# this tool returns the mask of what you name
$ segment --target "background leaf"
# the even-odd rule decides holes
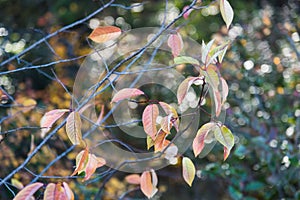
[[[103,43],[107,41],[113,40],[117,38],[121,35],[121,29],[117,27],[113,26],[102,26],[104,27],[99,27],[93,30],[91,34],[87,37],[89,38],[95,42],[98,43]]]

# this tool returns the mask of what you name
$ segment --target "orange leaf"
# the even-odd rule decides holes
[[[43,186],[43,183],[37,182],[29,185],[28,185],[23,189],[15,196],[13,200],[30,200],[34,193]]]
[[[190,186],[191,186],[194,179],[195,175],[196,172],[195,167],[192,161],[187,157],[183,157],[182,164],[182,168],[183,172],[182,170],[183,177],[186,183]]]
[[[154,141],[154,146],[155,152],[158,152],[163,150],[166,145],[165,141],[167,140],[165,139],[167,135],[166,131],[165,133],[162,129],[160,129]]]
[[[229,149],[224,146],[224,161],[227,159],[230,153],[230,149]]]
[[[186,79],[179,85],[177,92],[177,95],[178,103],[181,104],[187,93],[189,89],[192,84],[199,80],[203,80],[203,77],[190,77]]]
[[[177,112],[173,107],[168,104],[164,102],[159,102],[160,106],[161,106],[168,116],[171,115],[173,116],[171,117],[175,120],[171,120],[172,123],[177,131],[179,131],[179,118]]]
[[[125,88],[123,89],[122,89],[115,94],[111,101],[112,102],[117,102],[121,100],[137,96],[145,94],[144,93],[144,92],[138,89],[134,88]]]
[[[81,120],[80,115],[79,113],[74,111],[70,113],[67,119],[66,128],[67,135],[70,140],[71,141],[73,145],[79,145],[82,141],[81,124]]]
[[[102,26],[104,27],[99,27],[93,30],[91,34],[87,37],[89,38],[95,42],[98,43],[103,43],[108,41],[113,40],[117,38],[121,35],[121,29],[117,27],[113,26]]]
[[[154,196],[157,191],[158,191],[156,187],[157,183],[157,177],[154,171],[151,171],[151,175],[149,171],[144,171],[141,176],[141,180],[140,184],[141,190],[145,196],[150,199],[151,198]]]
[[[131,184],[138,184],[136,185],[140,184],[141,180],[141,179],[140,175],[136,174],[132,174],[125,177],[126,182],[130,183]]]
[[[167,41],[169,47],[171,48],[173,56],[176,57],[180,54],[180,52],[183,48],[183,42],[181,37],[179,33],[175,33],[177,34],[171,34],[168,39],[168,43]]]
[[[73,176],[78,173],[81,173],[84,169],[88,161],[88,157],[89,153],[88,148],[84,148],[86,149],[82,151],[76,156],[76,167],[74,171],[71,175],[72,176]]]
[[[66,109],[56,109],[45,113],[40,122],[40,127],[43,128],[41,134],[42,139],[48,131],[49,131],[53,124],[67,112],[70,110]]]
[[[203,149],[204,147],[204,143],[205,139],[208,134],[216,124],[211,122],[204,124],[198,131],[196,136],[193,141],[193,149],[195,157],[199,155]]]
[[[148,135],[149,135],[153,140],[157,132],[156,124],[156,120],[159,114],[159,110],[157,105],[155,104],[150,104],[152,105],[148,105],[143,112],[142,119],[143,126],[146,133]]]

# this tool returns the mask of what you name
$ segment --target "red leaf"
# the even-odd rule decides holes
[[[125,177],[126,182],[128,182],[130,184],[138,184],[136,185],[140,184],[141,180],[141,179],[140,175],[136,174],[132,174]]]
[[[193,10],[194,9],[189,9],[188,11],[183,14],[184,19],[188,19],[188,18],[190,14]],[[190,6],[186,6],[183,8],[183,12],[187,10],[189,7]]]
[[[48,131],[49,131],[53,124],[67,112],[70,110],[68,109],[54,109],[56,110],[52,110],[46,113],[45,113],[40,122],[40,127],[43,128],[41,134],[42,139]]]
[[[144,129],[144,130],[148,136],[149,135],[153,140],[157,132],[156,124],[156,120],[159,114],[159,110],[157,105],[155,104],[150,104],[152,105],[148,105],[145,109],[142,116],[142,121]]]
[[[173,56],[176,57],[179,55],[181,50],[182,50],[183,46],[183,42],[181,37],[179,33],[175,33],[177,34],[171,34],[168,39],[168,46],[171,48]]]
[[[212,130],[213,127],[217,125],[216,124],[212,122],[210,122],[205,124],[198,130],[198,131],[196,136],[193,141],[193,149],[195,157],[199,155],[203,149],[205,144],[204,143],[205,139],[207,136],[210,130]]]
[[[125,88],[123,89],[122,89],[115,94],[111,101],[112,102],[117,102],[121,100],[137,96],[145,94],[144,93],[144,92],[138,89],[134,88]]]
[[[35,182],[37,183],[35,183],[28,185],[23,189],[15,196],[13,200],[30,200],[34,193],[38,190],[43,186],[43,183]]]
[[[179,85],[177,92],[177,95],[178,103],[181,104],[187,93],[191,85],[198,80],[203,80],[203,77],[190,77],[186,79]]]
[[[98,43],[103,43],[107,41],[113,40],[117,38],[121,35],[121,29],[117,27],[113,26],[105,26],[103,27],[99,27],[93,30],[91,34],[90,34],[88,38],[89,38],[95,42]]]

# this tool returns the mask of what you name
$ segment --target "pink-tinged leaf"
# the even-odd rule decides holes
[[[163,117],[160,124],[162,131],[163,131],[168,134],[169,134],[172,127],[171,118],[170,116],[167,116]]]
[[[183,177],[186,183],[190,186],[191,186],[195,176],[196,170],[194,165],[192,161],[187,157],[183,157],[182,164],[182,171]]]
[[[156,193],[159,190],[156,188],[157,182],[157,177],[154,171],[151,171],[151,173],[148,171],[146,171],[142,173],[141,178],[140,186],[141,190],[145,196],[147,196],[148,199],[152,198]]]
[[[152,195],[153,191],[153,187],[151,179],[151,176],[149,171],[144,171],[146,172],[143,172],[141,176],[141,180],[140,184],[141,190],[145,196],[150,199]]]
[[[68,200],[63,187],[62,188],[62,184],[60,182],[56,184],[54,195],[54,199],[52,200]]]
[[[234,137],[231,131],[224,125],[222,125],[221,128],[218,125],[214,130],[214,135],[217,141],[219,141],[225,148],[226,146],[226,152],[224,152],[224,156],[225,154],[227,157],[223,157],[226,158],[229,156],[230,151],[234,145]]]
[[[93,175],[97,168],[102,166],[105,165],[105,160],[102,158],[97,157],[93,154],[89,154],[89,159],[85,169],[85,173],[86,173],[84,178],[84,182],[85,181],[89,180],[92,175]]]
[[[69,139],[72,143],[74,145],[79,145],[82,141],[81,124],[81,120],[80,115],[79,113],[74,111],[70,113],[67,119],[66,125],[66,129],[67,135]]]
[[[234,12],[230,4],[227,0],[220,0],[220,11],[223,19],[226,24],[226,25],[228,29],[231,24],[233,20],[234,14]]]
[[[125,88],[123,89],[122,89],[116,93],[112,99],[111,103],[112,102],[118,102],[118,101],[130,98],[141,95],[145,94],[144,93],[144,92],[138,89],[134,88]]]
[[[49,131],[53,124],[67,112],[69,112],[69,109],[54,109],[56,110],[52,110],[46,113],[45,113],[40,122],[40,127],[42,128],[41,137],[43,138],[48,131]]]
[[[140,175],[136,174],[133,174],[126,176],[125,179],[127,183],[132,184],[139,185],[141,181],[141,179]]]
[[[44,200],[54,200],[55,196],[55,192],[56,184],[52,183],[49,183],[46,188],[44,194]]]
[[[74,194],[67,183],[65,182],[63,182],[64,192],[65,190],[65,196],[66,196],[68,200],[74,200]]]
[[[177,34],[170,34],[169,38],[168,39],[168,46],[171,48],[173,56],[176,57],[179,55],[180,55],[180,53],[183,48],[183,42],[181,37],[179,33],[175,33]]]
[[[227,159],[230,153],[230,150],[224,146],[224,161]]]
[[[101,106],[101,111],[97,120],[96,124],[100,124],[100,123],[102,120],[104,116],[104,105]]]
[[[86,149],[82,151],[76,156],[76,167],[74,171],[71,175],[72,176],[76,175],[77,173],[79,174],[84,171],[85,168],[89,158],[89,153],[88,148],[84,148]]]
[[[188,19],[188,18],[190,14],[193,11],[193,9],[190,9],[188,11],[186,11],[189,8],[189,6],[186,6],[183,8],[183,12],[185,12],[185,13],[183,14],[184,19]],[[185,11],[186,11],[186,12]]]
[[[187,93],[192,84],[198,80],[203,80],[203,77],[190,77],[186,79],[179,85],[177,92],[177,95],[178,103],[181,104]]]
[[[213,91],[214,101],[216,116],[218,117],[220,115],[222,108],[221,95],[219,91],[218,90],[214,90],[216,91]]]
[[[30,200],[34,193],[38,190],[43,186],[43,183],[38,182],[28,185],[23,189],[15,196],[13,200]]]
[[[148,105],[143,112],[142,119],[143,126],[146,133],[148,135],[149,135],[153,140],[157,132],[156,124],[156,120],[159,114],[159,110],[157,105],[155,104],[150,104],[152,105]]]
[[[198,131],[196,136],[193,141],[193,150],[195,157],[199,155],[203,149],[205,145],[204,143],[205,139],[206,138],[208,134],[216,124],[212,122],[211,122],[204,124]]]
[[[221,80],[222,90],[221,95],[222,93],[222,105],[226,102],[229,91],[229,88],[227,83],[225,79],[221,77],[220,80]]]
[[[159,104],[163,109],[168,116],[171,115],[172,115],[171,122],[174,126],[177,131],[179,131],[179,118],[177,112],[173,107],[168,104],[164,102],[159,102]]]
[[[102,26],[104,27],[99,27],[93,30],[91,34],[90,34],[88,38],[89,38],[95,42],[98,43],[103,43],[112,40],[116,39],[120,36],[122,32],[120,28],[113,26]]]

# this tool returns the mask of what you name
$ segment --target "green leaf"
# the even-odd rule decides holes
[[[257,181],[253,181],[246,185],[245,190],[248,191],[256,191],[262,189],[265,185],[261,182]]]
[[[175,65],[176,64],[190,64],[198,66],[200,66],[200,65],[199,61],[194,58],[187,56],[182,56],[174,58]]]
[[[237,200],[238,200],[242,199],[243,195],[243,194],[233,187],[231,186],[229,186],[229,193],[232,198],[232,199]]]
[[[183,157],[182,164],[182,171],[183,177],[186,183],[190,186],[191,186],[194,179],[195,175],[196,172],[195,167],[192,161],[187,157]]]
[[[221,128],[217,127],[214,130],[214,134],[216,139],[225,147],[226,147],[226,151],[228,151],[228,153],[227,155],[224,159],[228,156],[230,151],[234,145],[234,137],[230,130],[224,125],[222,125]]]

